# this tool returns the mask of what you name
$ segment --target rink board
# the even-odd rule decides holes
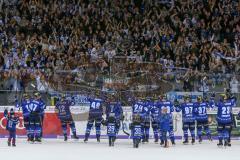
[[[46,110],[45,115],[43,126],[43,134],[45,138],[62,138],[62,132],[61,125],[56,113],[54,111],[54,106],[48,106]],[[71,108],[72,113],[75,121],[77,133],[82,139],[84,137],[87,121],[87,117],[83,116],[87,114],[88,114],[89,107],[87,106],[75,106]],[[123,139],[129,138],[123,133],[122,128],[123,127],[130,134],[129,125],[131,122],[132,117],[131,112],[131,107],[123,107],[125,119],[119,133],[118,138]],[[181,138],[183,134],[182,131],[182,124],[181,113],[178,113],[174,112],[173,115],[174,133],[177,138]],[[5,128],[6,124],[6,120],[4,116],[3,117],[3,112],[6,107],[7,106],[0,106],[0,138],[2,138],[7,137],[8,133]],[[21,111],[16,110],[16,114],[20,117],[20,122],[17,126],[17,136],[20,137],[26,137],[26,131],[23,124],[23,119]],[[212,109],[214,110],[208,110],[209,118],[210,129],[212,130],[213,135],[216,135],[216,123],[215,118],[216,114],[216,110]],[[235,115],[235,124],[236,128],[234,128],[233,133],[236,136],[240,136],[240,121],[238,121]],[[102,126],[101,130],[102,138],[106,138],[106,127]],[[95,128],[93,127],[91,132],[92,136],[89,138],[95,138]],[[234,108],[232,113],[236,114],[238,113],[240,109],[238,108]],[[153,136],[153,133],[151,129],[150,130],[150,138],[154,137]],[[68,133],[70,136],[70,129],[68,129]],[[14,106],[8,106],[8,108],[12,108]],[[81,117],[86,117],[84,118]]]

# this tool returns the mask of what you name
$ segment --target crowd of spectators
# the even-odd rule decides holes
[[[168,68],[184,68],[206,73],[238,74],[240,70],[239,62],[240,58],[240,4],[239,0],[126,0],[25,0],[0,0],[0,68],[2,72],[1,78],[8,78],[19,79],[23,83],[25,77],[47,79],[55,72],[61,70],[78,72],[84,67],[88,67],[93,65],[100,71],[109,70],[109,66],[115,64],[111,63],[114,56],[128,57],[129,61],[136,63],[150,62],[159,63]]]

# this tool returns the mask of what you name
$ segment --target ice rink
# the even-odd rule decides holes
[[[8,147],[6,143],[7,139],[0,139],[0,154],[1,160],[131,160],[197,160],[207,160],[211,158],[215,160],[240,160],[240,141],[236,141],[236,140],[232,142],[232,147],[228,148],[218,148],[216,145],[217,141],[210,142],[205,140],[202,144],[188,145],[182,145],[181,141],[177,141],[177,145],[173,147],[165,148],[160,147],[160,145],[150,142],[147,144],[141,144],[139,149],[132,148],[131,140],[118,140],[114,147],[109,147],[107,140],[101,140],[101,143],[97,143],[95,139],[90,139],[88,143],[84,143],[82,139],[78,141],[70,140],[67,143],[60,139],[46,139],[40,144],[30,144],[24,139],[17,139],[17,147]]]

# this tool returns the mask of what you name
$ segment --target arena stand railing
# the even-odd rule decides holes
[[[47,118],[44,122],[44,133],[45,137],[61,137],[62,133],[61,127],[58,118],[54,111],[54,105],[61,94],[65,94],[67,98],[74,99],[76,104],[71,107],[73,118],[76,123],[78,134],[83,137],[88,116],[89,103],[86,96],[97,95],[99,92],[102,97],[107,97],[114,94],[124,107],[124,116],[125,114],[124,125],[125,129],[129,131],[129,124],[131,121],[131,110],[129,100],[132,97],[142,98],[149,97],[157,97],[161,94],[166,93],[169,99],[173,101],[176,96],[181,100],[186,93],[196,100],[196,95],[207,95],[209,98],[214,92],[216,95],[215,99],[218,100],[220,94],[224,93],[227,88],[232,88],[233,93],[238,100],[237,107],[240,106],[239,100],[240,94],[238,91],[239,85],[236,83],[230,83],[234,76],[239,81],[239,75],[206,73],[197,72],[189,69],[172,67],[167,67],[160,63],[138,63],[134,61],[127,62],[126,57],[116,57],[111,62],[109,68],[102,69],[95,64],[84,65],[74,70],[58,70],[46,72],[42,72],[38,70],[22,70],[17,73],[6,70],[1,72],[0,99],[0,117],[3,113],[3,110],[7,107],[14,107],[16,98],[20,102],[25,92],[32,96],[34,92],[39,91],[45,103],[48,106],[45,113]],[[181,125],[182,127],[180,116],[175,113],[174,122],[175,132],[178,137],[182,135]],[[210,112],[212,119],[212,130],[216,131],[216,124],[214,120],[216,115],[216,110]],[[26,136],[22,121],[18,127],[18,136]],[[6,132],[2,124],[4,122],[2,118],[0,125],[0,138],[6,136]],[[239,120],[236,120],[236,126],[240,126]],[[240,135],[237,127],[235,135]],[[240,110],[236,107],[235,114]],[[22,112],[17,112],[20,116]],[[125,136],[122,132],[120,136]],[[104,134],[104,126],[103,131]]]
[[[59,70],[47,71],[22,69],[17,72],[12,70],[1,70],[1,83],[0,87],[1,101],[0,100],[1,105],[10,105],[14,104],[15,99],[21,99],[23,92],[27,92],[31,95],[36,91],[41,92],[42,96],[48,105],[54,104],[53,100],[61,94],[67,94],[71,95],[75,94],[86,95],[95,94],[95,92],[100,92],[106,96],[110,94],[117,94],[122,103],[127,106],[129,96],[139,97],[156,97],[163,93],[174,92],[202,92],[205,94],[210,94],[214,92],[218,95],[225,92],[225,90],[229,87],[239,100],[239,75],[215,73],[202,73],[198,71],[194,71],[190,69],[173,67],[175,65],[169,65],[164,59],[161,63],[141,62],[136,61],[136,57],[126,56],[115,56],[110,61],[108,67],[102,67],[97,63],[90,63],[79,67],[73,70]]]

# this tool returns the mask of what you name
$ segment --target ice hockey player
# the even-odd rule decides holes
[[[143,135],[144,131],[144,120],[143,122],[145,114],[144,108],[146,107],[145,105],[147,104],[144,102],[144,98],[142,96],[141,98],[132,100],[132,115],[135,115],[136,114],[140,116],[142,129],[141,133],[142,131],[142,135],[143,137],[141,139],[145,138],[144,137],[144,134]]]
[[[116,123],[116,135],[118,134],[121,124],[121,122],[124,118],[123,114],[123,110],[120,102],[118,100],[117,102],[117,97],[114,96],[116,95],[111,95],[111,96],[106,104],[106,119],[108,119],[109,115],[114,113],[114,115]],[[115,139],[114,140],[115,142]]]
[[[177,112],[182,112],[183,129],[184,135],[184,140],[183,144],[187,144],[189,143],[188,138],[188,130],[190,131],[192,139],[191,143],[194,144],[195,142],[195,117],[193,111],[194,105],[191,101],[190,96],[186,95],[185,95],[183,103],[177,106],[175,106]]]
[[[75,121],[74,123],[70,109],[70,107],[74,105],[74,101],[66,99],[66,96],[63,94],[60,99],[56,104],[55,106],[55,110],[58,115],[58,117],[61,122],[64,137],[64,141],[66,141],[68,140],[67,133],[67,126],[69,125],[71,129],[73,136],[74,139],[79,139],[79,138],[76,133]]]
[[[154,105],[154,101],[153,103],[152,100],[148,97],[147,96],[145,103],[143,107],[142,115],[143,125],[142,123],[143,127],[142,125],[143,129],[143,134],[142,141],[143,143],[148,142],[149,142],[149,138],[150,122],[151,118],[150,117],[150,111],[153,105]]]
[[[216,103],[215,102],[215,93],[211,93],[210,98],[208,102],[208,104],[210,108],[214,108]]]
[[[142,126],[141,124],[142,122],[140,114],[133,114],[132,117],[132,123],[130,124],[131,136],[133,140],[133,146],[134,148],[138,148],[139,147],[139,143],[141,142],[143,132],[142,134]]]
[[[154,138],[154,142],[157,143],[159,138],[159,121],[160,111],[158,106],[157,103],[153,103],[152,107],[150,109],[151,121],[151,125],[153,130]],[[156,98],[155,98],[156,100],[158,99]]]
[[[161,108],[160,121],[160,126],[161,130],[160,130],[162,137],[163,143],[164,141],[163,147],[166,148],[169,146],[167,138],[167,133],[171,134],[169,133],[172,133],[170,131],[171,127],[170,127],[172,119],[171,113],[168,113],[168,109],[167,107],[163,107]]]
[[[28,105],[29,114],[30,112],[29,117],[29,121],[30,141],[33,142],[41,142],[41,117],[42,107],[40,101],[37,100],[36,97],[33,99],[31,99],[31,102],[29,106]]]
[[[116,114],[112,112],[111,114],[110,112],[106,119],[103,123],[103,124],[107,126],[107,133],[109,141],[109,145],[110,147],[115,145],[114,144],[114,143],[116,139],[117,133],[117,126],[118,128],[117,120],[115,115]]]
[[[162,108],[167,108],[167,112],[170,116],[171,119],[170,124],[170,129],[167,131],[169,131],[169,135],[172,145],[175,145],[175,139],[173,127],[173,117],[172,113],[174,112],[174,106],[171,101],[167,100],[167,96],[166,95],[162,95],[161,97],[160,95],[160,101],[158,102],[158,106],[161,112]],[[159,144],[163,145],[164,144],[164,140],[162,139],[161,132],[160,133],[160,137],[161,143]],[[160,129],[161,131],[161,128]]]
[[[10,110],[10,114],[8,114],[8,110],[6,108],[4,111],[4,115],[7,120],[6,129],[6,131],[7,129],[9,133],[8,142],[8,146],[11,146],[11,144],[14,148],[16,145],[16,126],[19,122],[19,118],[16,116],[15,115],[14,109],[13,108]]]
[[[230,100],[234,108],[235,106],[236,108],[237,102],[237,98],[233,95],[235,94],[232,94],[230,89],[226,89],[226,93],[225,93],[229,102]]]
[[[29,107],[31,104],[31,100],[30,96],[26,93],[24,93],[23,96],[23,98],[20,103],[19,103],[17,99],[15,100],[16,104],[16,108],[22,109],[23,118],[24,122],[24,126],[26,130],[27,133],[28,141],[30,141],[30,123],[29,118],[30,114]]]
[[[232,146],[230,145],[229,144],[229,139],[230,135],[229,135],[232,125],[232,110],[233,104],[229,99],[228,101],[227,95],[219,95],[221,96],[220,101],[216,104],[217,110],[217,117],[216,119],[218,124],[217,128],[218,132],[219,142],[217,145],[220,147],[224,145],[225,147],[228,146]],[[223,145],[223,141],[224,139],[224,143]]]
[[[197,102],[194,103],[194,112],[197,124],[197,133],[199,141],[200,144],[202,141],[202,136],[203,128],[209,140],[212,141],[211,135],[208,122],[207,108],[211,108],[210,107],[206,99],[204,99],[203,101],[202,96],[198,96],[197,98]]]
[[[236,108],[237,102],[237,98],[232,94],[230,89],[227,89],[226,91],[226,95],[228,99],[229,102],[230,100],[234,108],[235,106]],[[229,131],[229,133],[228,146],[231,146],[231,136],[232,128],[236,126],[233,113],[231,113],[232,123],[231,127]]]
[[[102,105],[104,101],[101,99],[100,98],[100,94],[98,91],[94,97],[94,98],[89,97],[88,99],[90,103],[89,115],[86,129],[84,142],[87,142],[90,135],[91,130],[94,123],[95,122],[96,135],[97,141],[98,142],[100,142],[101,129],[101,125],[103,121],[102,114],[103,116],[103,107]]]
[[[135,99],[136,100],[132,101],[132,114],[140,114],[138,115],[142,118],[144,112],[143,112],[145,104],[144,99],[145,98],[140,98],[139,100]]]
[[[42,100],[41,95],[39,92],[35,92],[34,95],[35,100],[38,101],[39,101],[41,107],[40,116],[40,125],[41,129],[40,138],[41,140],[43,133],[43,129],[44,117],[46,106],[45,102]]]

